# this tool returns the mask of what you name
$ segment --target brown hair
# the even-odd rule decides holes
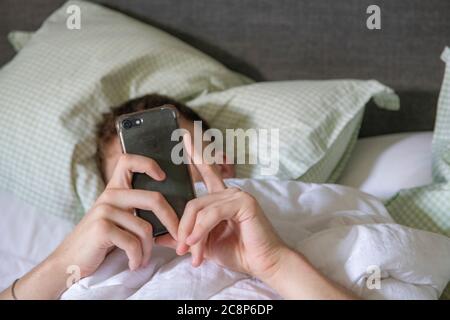
[[[112,108],[110,112],[103,114],[103,118],[97,128],[97,161],[100,166],[103,159],[103,154],[104,146],[110,142],[117,135],[115,123],[117,117],[121,115],[159,107],[166,104],[173,105],[178,111],[181,116],[188,120],[195,121],[202,121],[202,130],[208,130],[209,126],[204,119],[203,119],[195,112],[184,104],[177,101],[167,96],[156,94],[148,94],[128,101],[118,106]]]

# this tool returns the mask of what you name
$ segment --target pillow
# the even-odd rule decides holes
[[[387,208],[395,220],[400,223],[413,227],[443,234],[450,236],[450,136],[450,49],[446,47],[442,55],[442,59],[447,63],[443,82],[438,102],[437,113],[432,144],[433,179],[435,183],[428,186],[404,190],[388,201]]]
[[[447,63],[443,82],[438,102],[437,113],[432,143],[433,184],[427,186],[403,190],[387,202],[387,207],[390,213],[396,222],[417,228],[444,234],[450,237],[450,137],[450,49],[446,48],[442,55],[443,60]]]
[[[376,81],[348,80],[330,80],[328,81],[291,81],[255,83],[218,92],[201,95],[187,104],[192,107],[214,127],[226,132],[229,128],[256,129],[279,129],[279,170],[272,176],[281,179],[300,179],[307,182],[330,182],[336,180],[343,168],[357,137],[365,105],[371,97],[377,97],[376,101],[379,105],[392,109],[398,108],[398,98],[392,94],[392,90]],[[268,169],[271,160],[270,156],[277,152],[277,148],[270,144],[271,139],[267,139],[267,149],[271,151],[270,155],[260,160],[258,165],[237,165],[237,177],[268,178],[262,169]],[[258,144],[251,144],[244,155],[258,157]]]
[[[427,186],[403,190],[387,202],[387,208],[394,219],[399,223],[415,228],[441,233],[450,237],[450,182],[449,178],[450,168],[450,140],[449,136],[450,132],[450,49],[446,48],[442,55],[442,59],[447,63],[444,78],[439,96],[435,125],[432,144],[432,155],[433,175],[434,183]]]
[[[31,38],[33,34],[33,32],[19,31],[13,31],[8,34],[8,40],[14,49],[16,51],[20,51],[28,42]]]
[[[445,72],[438,103],[436,119],[434,134],[432,144],[433,168],[433,176],[436,182],[450,181],[450,48],[446,47],[441,56],[442,59],[446,64]]]
[[[0,115],[3,125],[0,129],[3,139],[0,157],[0,188],[14,193],[40,210],[76,221],[89,209],[104,186],[97,169],[95,158],[96,149],[95,128],[103,113],[112,106],[137,96],[152,92],[167,94],[192,106],[214,126],[222,129],[233,128],[280,129],[280,168],[273,177],[288,178],[319,182],[332,181],[341,173],[356,139],[365,103],[373,96],[380,105],[395,107],[398,101],[390,89],[374,81],[362,81],[352,80],[269,82],[251,85],[252,81],[227,69],[209,57],[165,33],[121,14],[91,3],[79,1],[69,1],[46,20],[40,29],[27,40],[25,36],[12,35],[10,39],[20,39],[15,47],[22,48],[13,61],[0,70],[0,105],[5,111]],[[67,16],[66,10],[69,5],[78,5],[82,12],[81,30],[68,30],[65,26]],[[257,166],[238,166],[239,177],[260,177]]]
[[[450,237],[450,129],[450,48],[444,48],[441,58],[446,64],[445,73],[440,93],[438,102],[436,119],[432,144],[432,170],[434,183],[427,186],[403,190],[387,202],[386,206],[389,212],[396,222],[415,228],[443,234]],[[450,283],[442,295],[441,299],[450,299]]]
[[[349,161],[337,183],[358,189],[375,196],[382,200],[387,200],[397,193],[400,189],[411,188],[430,184],[432,182],[431,167],[431,150],[432,132],[416,132],[408,133],[390,134],[360,139],[356,143],[355,148]]]
[[[85,1],[69,1],[48,18],[11,62],[0,70],[1,147],[0,158],[0,189],[12,192],[41,211],[68,218],[76,222],[91,206],[104,186],[96,168],[95,155],[96,151],[95,128],[102,112],[107,111],[110,106],[119,104],[131,98],[152,92],[167,94],[184,101],[194,98],[199,95],[249,83],[248,79],[227,69],[222,65],[209,57],[168,34],[109,9]],[[79,6],[82,13],[81,30],[66,29],[66,9],[70,4]]]

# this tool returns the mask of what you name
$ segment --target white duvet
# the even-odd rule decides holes
[[[450,239],[444,236],[400,226],[394,223],[381,203],[376,198],[353,189],[335,185],[321,185],[263,180],[234,180],[227,180],[227,185],[235,185],[255,196],[280,235],[290,246],[303,253],[313,264],[329,277],[365,299],[437,299],[450,279]],[[190,267],[190,256],[177,257],[171,249],[155,247],[149,267],[132,272],[128,270],[126,255],[118,249],[111,253],[97,272],[74,285],[62,295],[64,299],[280,299],[278,295],[263,283],[246,275],[231,271],[208,262],[197,268]],[[21,265],[13,259],[24,259],[23,253],[37,251],[43,240],[53,238],[57,243],[68,230],[67,222],[56,223],[55,217],[48,220],[31,218],[16,223],[9,217],[12,226],[1,225],[2,241],[0,252],[0,277],[6,276],[8,283],[18,274],[4,266],[5,258],[11,267]],[[37,234],[38,243],[31,243],[30,237],[22,236],[27,245],[18,245],[22,254],[13,254],[4,250],[15,244],[10,241],[6,247],[3,242],[5,232],[14,238],[20,227],[23,236],[27,231]],[[57,235],[52,237],[39,230],[48,223]],[[20,267],[22,273],[39,259],[35,258],[27,267]],[[203,185],[197,185],[198,193],[204,193]],[[45,245],[47,251],[58,243]],[[378,270],[380,278],[379,287],[376,281]],[[2,282],[2,288],[8,285]]]

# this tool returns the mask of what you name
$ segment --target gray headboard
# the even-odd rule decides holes
[[[351,78],[376,79],[392,87],[400,94],[402,105],[401,112],[382,111],[369,104],[364,120],[361,136],[405,131],[432,130],[438,93],[443,74],[444,66],[439,57],[444,47],[450,44],[450,0],[276,0],[95,0],[100,3],[123,12],[164,29],[219,60],[229,67],[258,80]],[[7,42],[6,35],[11,29],[35,30],[50,13],[62,4],[64,0],[0,0],[0,66],[13,57],[13,51]],[[367,8],[371,4],[377,4],[381,9],[381,30],[368,30],[366,26]]]

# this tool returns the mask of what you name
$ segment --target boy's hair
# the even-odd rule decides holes
[[[116,107],[113,107],[110,112],[104,114],[102,119],[97,128],[97,145],[98,149],[97,156],[100,165],[103,158],[103,154],[104,146],[108,144],[117,135],[115,123],[117,117],[121,115],[159,107],[166,104],[173,105],[178,110],[179,114],[187,120],[196,121],[202,121],[202,129],[205,130],[209,129],[208,124],[195,112],[184,104],[164,95],[154,94],[148,94],[128,101]]]

